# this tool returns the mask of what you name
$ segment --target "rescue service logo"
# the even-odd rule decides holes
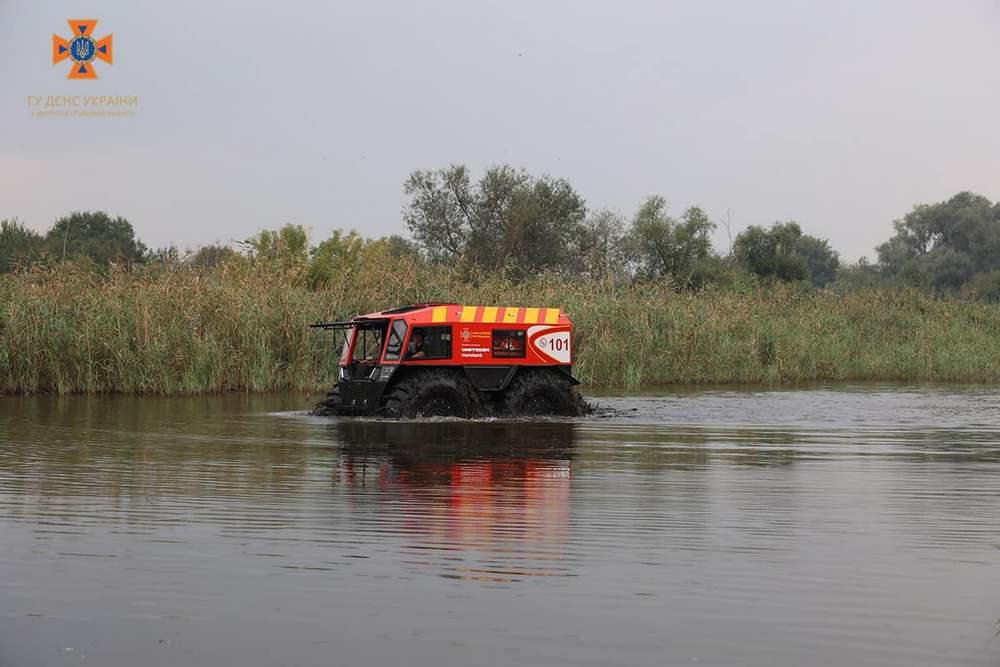
[[[81,94],[84,90],[76,84],[62,84],[58,90],[42,91],[49,94],[27,95],[27,106],[32,116],[38,118],[115,118],[136,117],[139,106],[139,96],[115,91],[116,94]],[[68,63],[69,67],[67,80],[98,79],[98,69],[113,64],[113,36],[108,34],[99,38],[95,36],[98,19],[71,19],[67,22],[71,31],[68,37],[52,34],[51,48],[52,64]]]
[[[67,21],[71,29],[71,37],[66,39],[56,34],[52,34],[52,50],[53,66],[68,59],[72,61],[67,78],[72,79],[98,79],[94,64],[95,60],[101,60],[111,65],[113,61],[112,44],[112,35],[110,34],[98,40],[94,39],[94,31],[98,21],[94,19],[72,19]]]

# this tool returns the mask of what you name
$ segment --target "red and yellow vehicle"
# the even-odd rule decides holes
[[[575,415],[587,411],[572,375],[572,323],[560,308],[505,307],[432,303],[423,303],[357,316],[348,321],[313,324],[317,328],[343,332],[338,382],[317,409],[325,414],[371,414],[389,417],[446,416],[468,417],[493,414],[530,415],[546,414]]]

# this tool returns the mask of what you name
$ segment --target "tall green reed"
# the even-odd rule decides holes
[[[448,270],[407,262],[342,270],[320,289],[309,289],[301,267],[239,261],[209,270],[184,267],[171,271],[98,273],[68,263],[55,269],[0,277],[0,392],[112,392],[170,394],[226,391],[317,390],[332,384],[337,369],[334,337],[308,328],[309,322],[342,318],[399,304],[430,300],[501,305],[562,306],[575,322],[575,374],[586,384],[629,387],[675,383],[725,383],[778,384],[850,380],[944,381],[994,381],[1000,378],[1000,307],[938,299],[914,291],[864,290],[844,295],[780,285],[748,291],[713,289],[697,293],[676,291],[669,283],[630,285],[546,276],[517,284],[498,276],[467,277]]]

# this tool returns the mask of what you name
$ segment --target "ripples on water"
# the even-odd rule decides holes
[[[0,665],[182,665],[781,664],[997,665],[1000,639],[993,640],[1000,611],[1000,391],[978,388],[848,388],[801,391],[746,392],[707,390],[598,400],[611,416],[564,422],[391,422],[310,418],[297,411],[310,401],[302,396],[167,399],[0,397]]]

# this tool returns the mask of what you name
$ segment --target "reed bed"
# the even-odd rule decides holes
[[[992,382],[1000,378],[1000,307],[940,299],[917,292],[881,289],[863,290],[845,295],[786,286],[737,291],[676,292],[669,284],[625,285],[544,276],[528,283],[513,283],[497,276],[469,280],[447,270],[411,263],[341,272],[325,288],[310,289],[299,267],[241,261],[206,271],[185,266],[174,270],[100,273],[68,264],[49,270],[0,277],[0,392],[179,394],[228,391],[319,390],[332,384],[337,365],[332,335],[307,328],[310,322],[350,316],[403,303],[431,300],[508,305],[562,306],[576,323],[575,373],[585,384],[625,387],[687,383],[793,384],[820,381]]]

